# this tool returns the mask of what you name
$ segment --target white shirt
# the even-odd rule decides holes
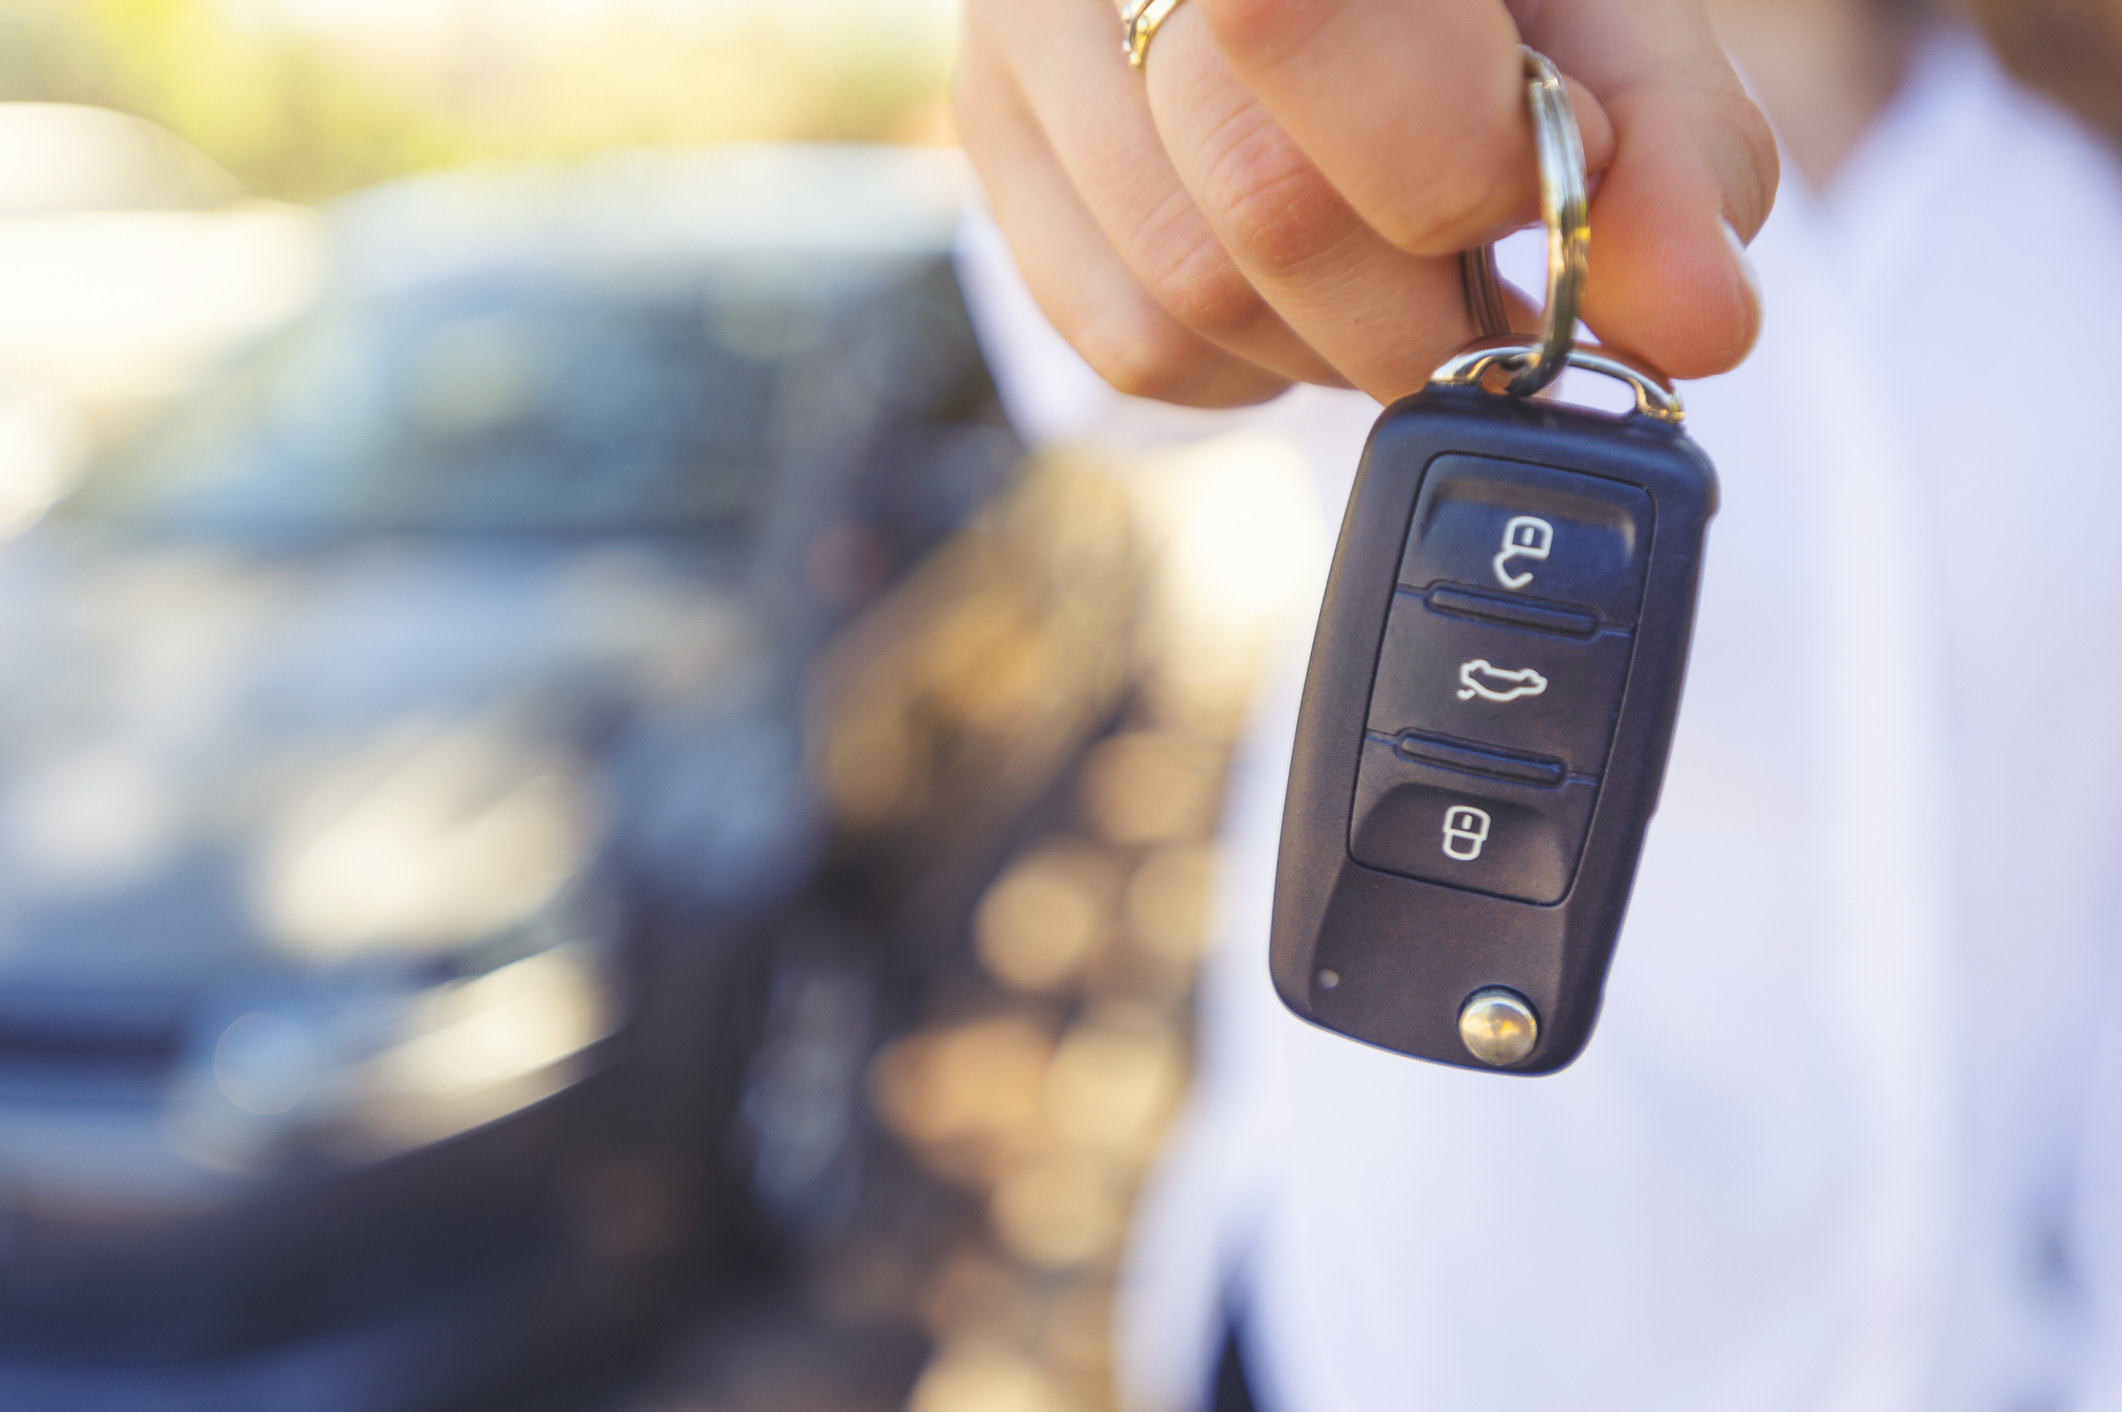
[[[1265,959],[1276,840],[1306,642],[1293,640],[1239,765],[1227,807],[1219,940],[1205,975],[1197,1091],[1138,1217],[1120,1316],[1122,1394],[1145,1412],[1198,1408],[1227,1317],[1242,1317],[1250,1371],[1270,1412],[1457,1412],[1494,1405],[1630,1411],[2122,1408],[2122,1033],[2105,1040],[2122,984],[2122,420],[2106,350],[2122,325],[2122,171],[2111,152],[2010,83],[1971,40],[1937,42],[1824,196],[1787,184],[1755,251],[1769,311],[1759,348],[1738,372],[1686,387],[1689,429],[1718,465],[1722,488],[1675,747],[1593,1043],[1572,1069],[1526,1081],[1420,1064],[1305,1026],[1274,998]],[[1254,424],[1301,439],[1316,473],[1324,526],[1337,523],[1374,405],[1357,395],[1304,388],[1252,413],[1205,414],[1146,407],[1105,391],[1036,316],[990,227],[970,230],[964,264],[1003,393],[1027,434],[1145,444]],[[1291,546],[1324,572],[1321,545]]]

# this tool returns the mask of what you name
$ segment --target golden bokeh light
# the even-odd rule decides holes
[[[996,1346],[976,1343],[946,1348],[928,1367],[908,1404],[908,1412],[1071,1412],[1073,1404],[1036,1362]]]
[[[881,1116],[941,1172],[976,1180],[995,1170],[1005,1155],[1041,1115],[1046,1070],[1053,1051],[1052,1034],[1028,1018],[1010,1015],[914,1035],[880,1055],[873,1076],[874,1093]]]
[[[975,945],[982,961],[996,977],[1015,989],[1045,991],[1072,977],[1108,936],[1120,874],[1110,857],[1085,843],[1053,845],[1022,860],[994,884],[982,900],[974,920]]]
[[[996,1185],[992,1199],[992,1219],[1006,1249],[1037,1267],[1062,1268],[1092,1263],[1113,1253],[1126,1217],[1125,1198],[1120,1170],[1114,1163],[1090,1156],[1070,1154],[1032,1158],[1010,1168]]]
[[[1139,1160],[1147,1156],[1183,1089],[1186,1058],[1177,1028],[1149,1007],[1107,1005],[1089,1014],[1065,1035],[1044,1079],[1048,1109],[1055,1137],[1080,1150]]]
[[[1126,931],[1131,940],[1159,958],[1175,966],[1191,966],[1196,959],[1207,928],[1215,861],[1214,849],[1204,845],[1180,844],[1156,850],[1143,859],[1125,890],[1123,910]]]
[[[1174,842],[1203,835],[1211,825],[1221,792],[1223,761],[1219,751],[1191,734],[1175,731],[1142,731],[1119,736],[1102,744],[1085,766],[1083,784],[1086,809],[1103,836],[1117,843],[1139,844]]]

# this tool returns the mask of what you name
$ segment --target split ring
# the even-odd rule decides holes
[[[1540,335],[1509,363],[1508,393],[1527,397],[1549,385],[1569,363],[1588,262],[1588,196],[1583,148],[1571,101],[1557,69],[1545,56],[1526,46],[1522,52],[1538,160],[1541,215],[1547,232],[1548,278]],[[1494,338],[1511,334],[1491,246],[1461,253],[1461,273],[1469,315],[1482,336]]]

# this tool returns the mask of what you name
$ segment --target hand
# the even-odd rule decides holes
[[[1421,387],[1434,367],[1475,334],[1464,312],[1455,254],[1537,219],[1535,161],[1518,45],[1527,42],[1550,57],[1568,80],[1593,181],[1591,260],[1582,313],[1595,335],[1681,378],[1732,368],[1753,343],[1761,312],[1743,245],[1765,220],[1778,182],[1777,154],[1765,120],[1743,92],[1697,0],[1184,0],[1158,30],[1144,70],[1128,67],[1112,0],[971,0],[955,96],[962,138],[1027,282],[1048,316],[1092,366],[1123,392],[1208,407],[1264,400],[1295,380],[1357,387],[1385,402]]]

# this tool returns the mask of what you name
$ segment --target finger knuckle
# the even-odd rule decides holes
[[[1237,339],[1256,324],[1266,308],[1263,300],[1228,259],[1205,255],[1156,276],[1151,288],[1159,303],[1184,325],[1211,339]]]
[[[1144,303],[1111,308],[1079,329],[1074,340],[1079,355],[1109,384],[1122,393],[1139,398],[1166,399],[1198,378],[1206,365],[1207,351],[1159,310]]]
[[[1315,263],[1323,252],[1345,238],[1355,218],[1345,203],[1287,137],[1261,120],[1230,133],[1209,160],[1209,206],[1215,211],[1217,224],[1235,256],[1262,276],[1274,279],[1298,278]]]
[[[1240,335],[1257,321],[1265,309],[1264,301],[1220,245],[1204,229],[1199,239],[1149,259],[1148,284],[1157,302],[1183,324],[1208,337],[1226,339]]]
[[[1419,255],[1451,254],[1481,239],[1509,216],[1522,197],[1508,182],[1498,181],[1496,173],[1518,171],[1509,151],[1496,157],[1468,142],[1431,156],[1386,189],[1372,219],[1382,237],[1395,247]]]

